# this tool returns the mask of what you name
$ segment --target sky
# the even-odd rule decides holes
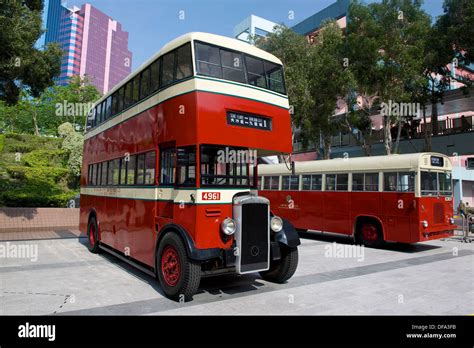
[[[80,6],[86,2],[97,8],[122,24],[122,29],[129,32],[129,48],[133,55],[132,65],[133,71],[160,49],[166,43],[183,34],[193,31],[202,31],[232,37],[233,27],[252,14],[256,15],[277,23],[283,23],[288,26],[293,26],[322,9],[335,2],[335,0],[66,0],[67,7]],[[425,0],[424,9],[434,18],[442,13],[442,6],[443,0]],[[294,14],[294,19],[290,20],[288,15],[291,10]],[[184,19],[180,19],[180,14],[184,14]]]

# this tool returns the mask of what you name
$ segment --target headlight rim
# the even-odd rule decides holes
[[[230,236],[234,235],[237,229],[237,224],[236,220],[230,217],[226,217],[221,223],[220,226],[221,232],[228,236]],[[227,228],[229,223],[233,223],[234,225],[233,231],[228,231]]]
[[[283,219],[280,217],[275,215],[271,217],[270,222],[270,229],[275,233],[276,233],[280,232],[283,228]],[[273,227],[273,221],[274,219],[279,220],[280,224],[280,226],[276,231]]]

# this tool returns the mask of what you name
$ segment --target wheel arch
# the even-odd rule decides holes
[[[384,226],[381,220],[378,216],[363,214],[362,214],[355,217],[352,234],[353,237],[356,237],[357,233],[359,233],[358,229],[359,225],[361,222],[369,220],[374,221],[379,225],[380,231],[381,231],[383,240],[386,240],[386,233],[384,227]]]
[[[86,233],[88,233],[88,229],[89,223],[92,217],[96,218],[97,228],[98,239],[100,242],[101,238],[101,234],[100,223],[97,212],[95,208],[91,208],[89,211],[88,215],[87,228]]]
[[[187,254],[189,258],[198,261],[202,261],[211,259],[216,258],[221,256],[220,249],[216,248],[208,249],[200,249],[196,248],[194,241],[184,227],[178,224],[170,223],[164,226],[159,230],[154,252],[156,258],[160,244],[165,235],[169,233],[176,233],[181,239],[185,247]]]

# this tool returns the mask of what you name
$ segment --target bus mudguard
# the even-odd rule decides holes
[[[178,234],[183,240],[187,250],[189,258],[198,261],[203,261],[222,257],[221,249],[217,248],[201,249],[196,248],[194,242],[185,229],[181,226],[177,224],[170,223],[162,227],[159,233],[158,241],[156,246],[156,250],[158,250],[158,246],[161,240],[166,233],[174,232]]]
[[[282,218],[283,222],[283,227],[281,231],[276,233],[275,238],[275,239],[278,243],[283,244],[289,247],[296,247],[301,244],[298,233],[297,232],[293,225],[285,219]]]

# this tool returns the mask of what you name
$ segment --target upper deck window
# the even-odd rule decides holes
[[[286,93],[284,82],[282,66],[259,58],[228,49],[201,42],[195,42],[195,50],[197,74],[200,75],[209,76],[237,82],[246,83],[256,86],[274,91],[282,94]]]
[[[163,56],[162,65],[162,69],[161,82],[160,87],[164,87],[172,83],[173,81],[173,73],[175,58],[175,52],[173,51]]]
[[[192,75],[192,66],[191,47],[190,43],[189,43],[182,46],[176,50],[176,56],[177,54],[176,61],[177,61],[176,66],[175,81],[178,81],[182,79],[186,78]]]
[[[222,78],[222,73],[220,56],[218,47],[204,44],[197,42],[195,46],[196,56],[196,62],[197,70],[198,74],[209,76],[217,77]]]
[[[257,87],[267,88],[267,85],[265,75],[265,71],[264,67],[263,60],[251,57],[246,55],[245,60],[247,68],[248,83],[252,85],[259,86]]]

